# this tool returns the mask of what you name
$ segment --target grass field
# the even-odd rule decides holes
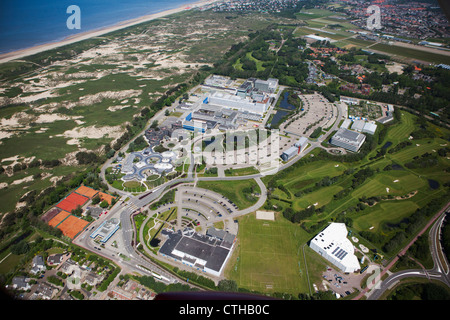
[[[288,221],[278,214],[275,221],[257,220],[254,213],[239,218],[239,244],[227,268],[226,277],[236,281],[239,287],[260,292],[282,292],[291,293],[296,295],[300,292],[309,292],[302,247],[309,239],[309,235],[302,229]]]
[[[197,184],[198,187],[206,189],[211,190],[218,193],[223,195],[235,203],[241,210],[249,207],[257,202],[257,198],[251,197],[249,193],[245,193],[244,189],[253,187],[255,191],[254,192],[260,193],[261,191],[259,187],[255,181],[251,179],[252,180],[244,180],[228,181],[224,180],[220,181],[199,181]]]
[[[450,181],[450,174],[449,169],[450,161],[449,157],[439,156],[436,151],[448,145],[449,130],[429,124],[427,130],[435,134],[436,138],[425,138],[417,140],[411,140],[411,145],[392,153],[387,152],[385,156],[370,160],[387,141],[393,144],[388,148],[393,148],[401,142],[407,141],[413,131],[417,130],[417,116],[402,111],[400,121],[390,126],[384,139],[379,142],[379,147],[372,151],[364,159],[352,163],[327,161],[323,160],[311,162],[297,167],[287,175],[281,176],[276,181],[288,190],[274,189],[271,194],[285,201],[271,199],[272,203],[284,209],[290,207],[296,212],[304,209],[313,204],[318,208],[325,206],[323,212],[315,213],[302,223],[309,227],[324,221],[329,222],[336,218],[338,214],[345,213],[346,217],[353,220],[353,227],[355,231],[364,231],[381,232],[381,226],[387,223],[395,225],[434,199],[444,196],[449,189],[443,185]],[[303,190],[313,187],[326,176],[332,177],[342,175],[346,169],[353,169],[355,173],[366,166],[374,170],[374,174],[364,180],[354,188],[348,189],[352,186],[353,174],[345,175],[334,184],[317,188],[313,191],[300,194]],[[426,153],[436,156],[437,163],[429,167],[409,169],[404,164],[413,161],[415,156],[421,156]],[[366,205],[363,210],[355,210],[360,203],[360,198],[380,197],[378,201],[371,206]],[[335,200],[333,196],[343,189],[350,190],[346,195]],[[436,189],[432,189],[429,184],[429,179],[435,180],[441,185]],[[403,167],[398,170],[384,170],[387,166],[397,164]],[[263,179],[267,183],[269,178]]]

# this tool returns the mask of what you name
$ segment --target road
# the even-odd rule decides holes
[[[137,196],[118,190],[112,190],[121,195],[121,199],[114,206],[107,215],[102,217],[91,226],[89,230],[84,232],[73,241],[86,249],[112,260],[120,266],[132,272],[133,271],[150,275],[154,272],[167,278],[167,282],[183,281],[158,266],[140,253],[135,246],[140,241],[136,241],[136,237],[139,237],[142,244],[142,239],[136,232],[132,218],[133,214],[138,212],[160,197],[166,192],[175,186],[181,184],[202,181],[229,180],[243,180],[254,179],[262,191],[257,203],[247,208],[234,211],[231,216],[233,219],[237,217],[251,213],[263,206],[267,198],[267,190],[261,178],[265,175],[261,173],[243,176],[215,177],[196,177],[194,170],[194,155],[192,152],[189,156],[191,161],[186,177],[169,181],[143,194]],[[120,232],[120,244],[116,250],[109,246],[101,247],[94,243],[90,237],[93,229],[98,227],[105,220],[114,217],[120,220],[121,228],[116,232]],[[336,130],[344,113],[338,103],[336,120],[328,133],[313,141],[309,141],[310,145],[307,149],[296,155],[289,161],[278,168],[278,171],[286,169],[294,164],[303,157],[307,155],[316,148],[324,148],[320,145],[328,136],[332,132]],[[207,222],[209,224],[231,218],[228,215],[221,217],[216,216]],[[104,176],[107,166],[111,165],[113,158],[110,158],[102,167],[101,172],[101,176],[105,181]],[[151,121],[161,118],[165,111],[161,110]],[[127,143],[121,150],[128,148]]]
[[[123,268],[133,273],[133,271],[150,275],[154,272],[165,277],[167,283],[180,282],[184,281],[169,273],[142,255],[135,247],[135,243],[143,243],[143,235],[137,235],[132,220],[132,216],[157,199],[172,188],[181,184],[203,181],[230,180],[243,180],[254,179],[261,189],[261,196],[255,204],[247,208],[232,212],[231,218],[235,218],[255,211],[263,206],[267,198],[267,189],[260,179],[265,175],[260,173],[244,176],[196,177],[194,170],[193,152],[189,157],[191,161],[186,177],[169,181],[146,193],[136,196],[116,190],[123,198],[128,197],[128,202],[118,201],[106,217],[102,217],[89,228],[97,228],[106,218],[117,217],[121,222],[120,236],[121,246],[115,250],[104,248],[100,248],[91,241],[89,235],[93,232],[87,231],[74,240],[75,243],[87,249],[114,261]],[[450,286],[449,265],[442,253],[439,241],[439,234],[446,211],[449,206],[449,202],[424,228],[381,272],[379,279],[388,271],[416,240],[423,233],[432,225],[430,233],[430,240],[434,267],[429,270],[406,270],[391,274],[384,280],[369,288],[365,288],[354,300],[367,296],[367,300],[375,300],[380,298],[384,292],[403,279],[409,277],[422,277],[441,281]],[[336,120],[328,133],[313,141],[309,140],[309,147],[278,168],[279,171],[286,169],[317,148],[322,148],[321,143],[327,139],[329,134],[337,129],[344,112],[338,103]],[[208,221],[208,225],[231,217],[227,215],[223,217],[214,216]],[[102,177],[104,178],[105,168],[110,165],[111,159],[102,166]],[[162,116],[163,110],[156,115],[158,119]],[[193,191],[197,190],[194,185]],[[128,144],[122,148],[127,148]]]
[[[449,264],[445,257],[442,253],[442,249],[439,241],[441,228],[446,215],[446,214],[450,213],[450,201],[434,216],[410,243],[400,251],[398,255],[383,269],[380,274],[379,279],[381,279],[398,260],[400,256],[405,255],[410,246],[414,244],[418,237],[422,235],[431,226],[429,236],[431,253],[434,264],[433,268],[428,270],[423,269],[399,271],[390,275],[383,281],[379,280],[376,287],[366,288],[356,297],[352,300],[358,300],[365,296],[366,296],[368,300],[378,300],[385,292],[396,284],[402,279],[410,277],[419,277],[426,278],[430,280],[438,280],[450,287]]]

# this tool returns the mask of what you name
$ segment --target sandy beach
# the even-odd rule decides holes
[[[218,0],[203,0],[184,5],[177,8],[164,11],[117,23],[116,25],[112,26],[80,33],[57,42],[53,42],[28,48],[7,53],[0,55],[0,63],[4,63],[9,61],[18,59],[52,49],[102,35],[118,30],[152,20],[163,17],[183,11],[198,7],[200,7],[220,1]]]

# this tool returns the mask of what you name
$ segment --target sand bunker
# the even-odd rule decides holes
[[[368,248],[361,244],[359,246],[362,252],[366,253],[369,252]]]
[[[274,212],[270,211],[256,211],[256,219],[261,220],[267,220],[274,221],[275,219]]]

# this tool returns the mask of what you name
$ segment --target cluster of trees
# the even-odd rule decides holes
[[[89,152],[81,151],[76,154],[76,158],[79,164],[83,165],[84,164],[93,164],[98,163],[100,162],[100,158],[93,152]]]
[[[288,220],[294,223],[299,223],[299,222],[308,218],[314,214],[319,214],[325,211],[326,206],[323,206],[319,208],[317,208],[313,205],[312,205],[307,208],[299,211],[295,211],[290,207],[286,208],[283,212],[283,216]]]
[[[161,282],[155,280],[154,277],[150,276],[142,276],[140,277],[136,277],[136,280],[141,284],[149,288],[157,294],[165,292],[183,291],[187,292],[188,291],[199,291],[199,289],[195,288],[191,288],[189,285],[180,283],[176,283],[168,285],[165,284]]]
[[[422,168],[426,168],[434,166],[438,164],[438,158],[434,155],[430,153],[426,152],[427,153],[422,154],[422,156],[415,156],[412,161],[408,162],[404,164],[407,168],[411,169]]]
[[[305,80],[308,74],[308,68],[306,63],[303,63],[307,55],[298,49],[306,44],[305,40],[298,38],[294,38],[292,34],[294,28],[288,25],[281,25],[273,24],[262,30],[257,31],[249,35],[249,40],[232,46],[222,59],[214,64],[213,73],[232,77],[233,78],[247,78],[254,77],[264,79],[271,77],[278,78],[280,85],[297,86]],[[277,53],[271,50],[267,40],[273,40],[281,45],[281,40],[285,40],[283,45]],[[255,61],[246,56],[250,52],[254,59],[262,61],[262,68],[258,71]],[[242,71],[234,67],[235,62],[239,59],[242,64]]]
[[[422,300],[440,300],[444,301],[450,299],[450,293],[443,286],[433,283],[408,283],[410,284],[405,284],[396,289],[387,299],[390,300],[408,300],[410,301],[419,299]]]
[[[52,168],[57,166],[61,164],[60,160],[56,159],[50,160],[44,160],[34,159],[33,161],[28,164],[23,162],[21,163],[16,163],[12,168],[12,169],[14,173],[25,170],[28,168],[32,168],[42,166],[46,168]],[[4,173],[5,169],[1,165],[0,168],[0,174]]]
[[[147,142],[143,136],[138,136],[134,141],[130,143],[127,152],[131,153],[132,152],[142,150],[147,147],[149,146]]]

